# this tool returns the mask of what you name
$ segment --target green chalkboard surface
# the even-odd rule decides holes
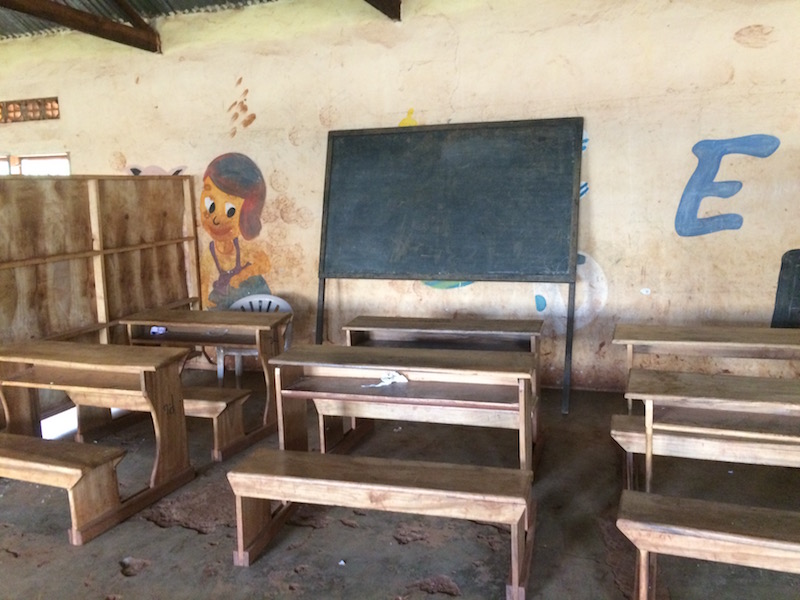
[[[578,208],[583,118],[572,118],[339,131],[329,132],[320,260],[320,278],[376,278],[393,279],[574,282],[576,273]]]

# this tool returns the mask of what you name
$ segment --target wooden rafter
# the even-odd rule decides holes
[[[390,18],[396,21],[401,21],[401,0],[365,0],[371,5]]]
[[[125,12],[132,21],[131,25],[120,23],[101,16],[69,7],[50,0],[0,0],[0,7],[17,11],[76,30],[109,40],[152,52],[160,52],[160,38],[157,32],[142,19],[125,0],[115,0],[116,4]]]

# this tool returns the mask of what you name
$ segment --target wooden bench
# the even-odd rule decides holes
[[[505,597],[523,600],[533,545],[534,519],[531,495],[532,473],[527,470],[436,463],[267,449],[259,448],[227,475],[236,498],[237,528],[237,549],[234,553],[234,565],[248,566],[262,553],[290,514],[292,504],[281,505],[273,511],[271,501],[307,503],[465,519],[508,524],[511,528],[511,572]]]
[[[245,435],[242,404],[253,392],[247,389],[197,386],[183,386],[183,401],[185,414],[189,417],[207,418],[212,420],[213,434],[212,460],[219,462],[248,446],[249,442]]]
[[[800,468],[800,429],[794,439],[776,435],[774,439],[756,438],[747,431],[736,431],[721,428],[714,432],[704,429],[698,432],[657,430],[653,434],[653,454],[657,456],[671,456],[671,457]],[[611,415],[611,436],[626,452],[644,455],[646,448],[646,435],[644,417],[632,415]]]
[[[800,513],[796,512],[734,505],[693,499],[671,497],[626,490],[622,493],[616,526],[637,547],[637,592],[639,600],[647,600],[650,587],[655,597],[655,556],[662,554],[800,574]],[[651,564],[653,572],[652,579],[650,575]]]
[[[671,450],[675,456],[693,457],[726,462],[743,462],[751,464],[771,464],[795,466],[791,453],[800,451],[800,380],[718,374],[710,374],[634,369],[630,371],[625,397],[630,400],[638,400],[644,403],[644,420],[646,491],[650,490],[653,454],[658,454],[655,448],[656,435],[663,450]],[[621,429],[617,429],[615,438],[625,439]],[[621,444],[627,449],[631,445],[629,440]],[[616,426],[621,427],[624,422],[617,418]],[[628,460],[629,474],[632,470],[632,460]],[[672,445],[668,448],[662,445],[668,442]]]
[[[45,440],[35,437],[0,432],[0,477],[66,489],[70,506],[71,528],[68,533],[71,545],[82,545],[114,525],[105,518],[117,512],[121,504],[116,473],[116,467],[127,451],[119,448],[65,441]]]

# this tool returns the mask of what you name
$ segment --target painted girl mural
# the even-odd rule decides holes
[[[269,288],[263,275],[270,270],[270,261],[264,252],[255,248],[243,246],[241,240],[250,241],[257,237],[262,229],[260,217],[266,198],[266,184],[261,172],[255,163],[245,155],[237,153],[228,153],[217,157],[208,166],[204,175],[201,202],[201,224],[213,240],[209,243],[209,251],[213,264],[210,279],[215,277],[208,298],[213,306],[224,308],[240,298],[255,293],[269,293]]]

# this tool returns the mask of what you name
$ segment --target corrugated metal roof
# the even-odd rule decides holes
[[[237,8],[244,6],[271,2],[276,0],[126,0],[131,8],[147,21],[157,17],[194,12],[209,12]],[[5,8],[0,8],[0,39],[24,37],[66,31],[67,27],[20,12]],[[114,0],[51,0],[55,3],[87,13],[122,23],[131,22],[126,14]]]

